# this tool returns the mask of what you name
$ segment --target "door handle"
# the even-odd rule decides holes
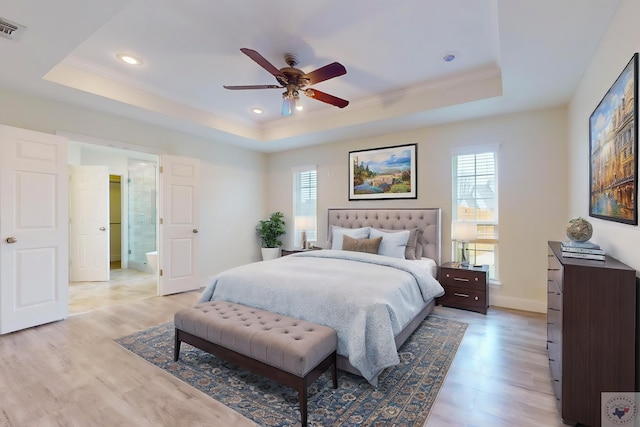
[[[195,228],[191,231],[195,234],[199,233],[198,232],[198,229],[195,229]]]
[[[6,242],[12,244],[12,243],[16,243],[17,242],[17,238],[13,237],[8,237],[6,240]]]
[[[104,231],[107,229],[104,227],[100,227],[100,231]]]

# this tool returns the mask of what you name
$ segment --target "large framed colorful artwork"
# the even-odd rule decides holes
[[[634,225],[638,224],[637,203],[638,163],[637,155],[638,143],[638,99],[638,52],[632,58],[591,115],[589,124],[590,136],[590,149],[589,153],[590,165],[590,179],[589,216]]]
[[[417,177],[416,158],[417,144],[412,144],[402,145],[355,151],[349,152],[349,200],[411,199],[417,198]]]

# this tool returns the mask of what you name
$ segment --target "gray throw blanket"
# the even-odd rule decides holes
[[[200,301],[224,300],[279,313],[334,328],[338,334],[338,353],[349,358],[350,363],[373,385],[377,385],[378,376],[383,369],[400,363],[394,338],[422,308],[426,301],[444,294],[444,290],[431,274],[429,265],[422,261],[405,260],[365,253],[333,250],[321,250],[295,254],[274,260],[252,263],[231,269],[216,275],[201,296]]]

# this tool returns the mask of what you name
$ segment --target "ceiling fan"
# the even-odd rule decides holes
[[[347,73],[345,67],[338,62],[334,62],[309,73],[305,73],[301,70],[295,67],[298,63],[298,59],[295,55],[288,53],[283,56],[288,67],[278,69],[256,51],[248,48],[241,48],[240,50],[275,77],[279,85],[254,85],[232,86],[224,85],[224,89],[236,90],[259,89],[279,89],[284,88],[283,96],[282,115],[287,116],[293,115],[299,104],[299,93],[301,92],[311,98],[342,108],[348,105],[349,101],[337,97],[308,87],[309,86]]]

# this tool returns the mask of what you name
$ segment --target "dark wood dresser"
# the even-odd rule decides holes
[[[601,426],[601,392],[634,392],[636,369],[636,302],[637,290],[635,270],[611,257],[607,256],[605,261],[586,260],[571,258],[562,258],[561,242],[549,242],[548,253],[548,276],[547,280],[548,296],[547,344],[553,387],[564,424],[582,424],[593,427]]]
[[[439,270],[439,281],[445,290],[445,294],[441,297],[437,298],[437,303],[446,306],[475,311],[486,315],[489,304],[488,289],[488,266],[462,266],[458,263],[449,262],[442,264]]]

